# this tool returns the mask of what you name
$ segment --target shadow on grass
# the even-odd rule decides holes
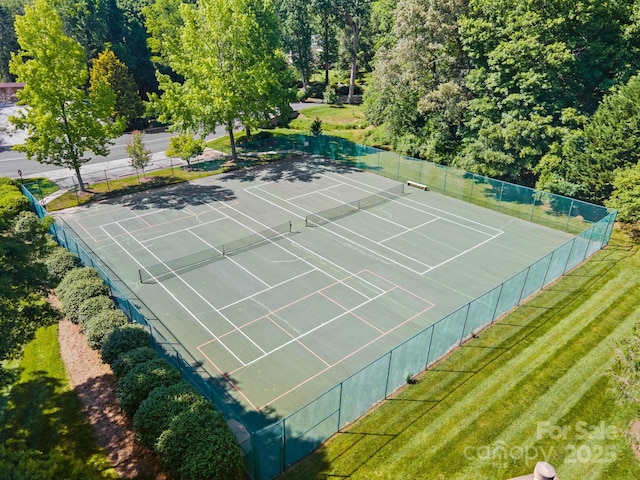
[[[105,478],[102,472],[111,468],[109,464],[97,465],[93,457],[99,453],[99,448],[94,439],[93,433],[82,412],[77,395],[73,391],[65,390],[66,386],[57,379],[49,377],[43,372],[34,372],[35,378],[28,381],[15,384],[11,390],[1,416],[0,429],[0,445],[4,446],[2,452],[3,462],[17,462],[15,474],[23,473],[27,479],[32,475],[34,467],[45,478],[54,478],[46,476],[55,471],[55,478],[83,478],[89,479]]]
[[[610,247],[588,263],[567,275],[564,279],[546,288],[544,292],[508,315],[505,323],[499,322],[480,332],[477,336],[418,376],[416,384],[406,386],[372,412],[356,422],[339,434],[327,445],[319,449],[308,458],[291,468],[282,478],[287,479],[349,477],[353,475],[363,475],[362,468],[376,456],[381,455],[374,463],[383,463],[387,453],[403,449],[401,444],[396,450],[392,444],[410,428],[423,429],[429,425],[428,413],[442,404],[442,411],[446,411],[448,406],[464,398],[467,390],[473,391],[473,386],[482,382],[485,377],[490,378],[509,360],[519,355],[538,339],[548,334],[560,320],[580,308],[584,301],[583,296],[607,283],[617,265],[636,254],[637,248],[630,248],[630,244],[613,241]],[[526,391],[526,386],[522,385],[517,391]],[[596,334],[597,342],[602,337]],[[449,448],[443,445],[436,448]]]

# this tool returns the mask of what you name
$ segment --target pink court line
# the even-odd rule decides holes
[[[259,411],[259,409],[237,386],[231,379],[227,374],[227,373],[222,371],[211,358],[202,351],[200,347],[197,347],[198,350],[209,362],[226,380],[231,386],[251,407],[257,411]],[[211,340],[213,341],[207,342],[207,344],[212,342],[218,340]]]
[[[368,269],[364,269],[318,290],[247,323],[237,328],[241,329],[262,319],[267,318],[289,336],[327,366],[327,367],[259,407],[256,407],[232,380],[229,376],[246,367],[242,366],[235,369],[228,374],[219,368],[202,349],[210,344],[218,341],[236,330],[230,331],[200,345],[196,348],[230,384],[247,402],[253,408],[259,411],[276,401],[282,398],[356,354],[434,307],[435,304],[387,279],[383,276]],[[332,364],[328,363],[312,350],[271,318],[270,315],[318,293],[344,309],[346,313],[351,313],[354,317],[381,333],[377,337]],[[382,292],[381,296],[397,289],[401,290],[413,296],[429,306],[385,332],[374,326],[353,312],[326,296],[322,291],[341,283],[351,278],[358,278],[368,283],[365,279],[361,278],[362,273],[367,273],[378,278],[391,286],[387,291],[376,286]]]
[[[396,326],[387,332],[381,335],[347,355],[333,364],[328,366],[311,377],[308,378],[302,382],[264,404],[257,409],[259,411],[268,406],[299,388],[339,364],[345,361],[352,356],[366,348],[385,336],[404,325],[408,322],[432,308],[435,304],[431,304],[430,306],[401,323]],[[235,385],[233,389],[236,389]]]

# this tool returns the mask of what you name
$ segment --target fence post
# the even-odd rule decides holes
[[[433,324],[428,328],[431,328],[431,334],[428,347],[427,352],[426,360],[424,369],[426,370],[429,364],[430,351],[432,344],[434,332],[434,324]]]
[[[505,282],[502,282],[500,286],[500,291],[498,295],[498,296],[494,310],[491,322],[492,325],[496,318],[497,311],[501,297]]]
[[[461,338],[459,344],[460,345],[462,345],[462,342],[464,338],[464,333],[466,329],[466,325],[468,320],[470,309],[471,302],[470,301],[467,305],[467,311],[465,316],[465,320],[463,324],[463,328],[461,334]]]
[[[389,351],[389,356],[388,369],[386,379],[385,390],[384,399],[387,399],[388,393],[388,386],[390,374],[392,359],[392,355],[394,350],[393,349]]]
[[[569,211],[567,215],[567,221],[565,227],[565,232],[569,231],[568,230],[569,223],[571,216],[572,211],[574,206],[575,201],[576,200],[572,199]]]

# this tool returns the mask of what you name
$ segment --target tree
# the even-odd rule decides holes
[[[618,170],[613,181],[613,193],[606,203],[607,206],[618,210],[618,219],[623,222],[636,223],[640,223],[640,163],[628,168]]]
[[[351,42],[350,49],[351,62],[350,60],[350,79],[347,103],[352,104],[354,100],[354,94],[356,77],[358,69],[358,55],[360,48],[360,38],[362,27],[366,22],[370,12],[371,0],[334,0],[334,5],[339,16],[350,31]]]
[[[124,119],[130,125],[143,114],[143,107],[135,80],[133,76],[125,64],[117,58],[113,51],[107,49],[98,56],[94,61],[90,73],[90,91],[94,91],[99,88],[103,80],[110,85],[114,92],[116,97],[114,109],[114,114]]]
[[[29,203],[16,202],[15,197],[24,198],[16,186],[10,183],[3,183],[0,178],[0,272],[0,332],[0,361],[14,358],[20,354],[24,345],[34,338],[35,333],[40,326],[48,325],[56,321],[56,316],[42,295],[47,290],[53,286],[44,261],[50,247],[47,233],[50,222],[39,220],[33,213],[26,211]]]
[[[467,11],[467,0],[444,0],[436,3],[422,0],[399,0],[395,13],[393,27],[385,39],[381,37],[371,84],[365,95],[364,106],[367,117],[373,124],[384,124],[394,148],[400,153],[424,158],[441,163],[449,163],[457,152],[469,96],[464,76],[468,68],[468,58],[463,50],[458,29],[458,21]]]
[[[317,28],[320,32],[319,37],[322,50],[321,57],[321,61],[325,74],[325,85],[329,85],[329,71],[333,62],[335,61],[337,47],[335,27],[335,12],[333,8],[333,4],[334,0],[312,0],[312,9],[316,16],[318,25]]]
[[[283,37],[283,41],[290,54],[292,63],[296,68],[301,78],[302,88],[306,91],[311,72],[313,62],[313,58],[311,48],[312,26],[311,21],[311,4],[306,0],[280,0],[278,6],[281,22]]]
[[[552,146],[562,144],[566,129],[562,119],[569,108],[580,114],[591,114],[602,97],[619,78],[623,81],[638,69],[638,36],[630,25],[634,0],[607,2],[592,0],[577,3],[567,2],[522,2],[514,0],[470,0],[468,15],[460,21],[462,40],[474,66],[466,79],[474,98],[469,103],[466,126],[470,130],[463,150],[457,161],[458,166],[477,172],[531,185],[537,180],[538,163],[550,152]]]
[[[13,24],[14,22],[14,14],[7,5],[0,5],[0,37],[2,40],[0,43],[0,81],[10,81],[11,77],[8,66],[11,56],[11,52],[17,51],[18,47]]]
[[[205,142],[201,139],[196,139],[192,136],[187,134],[182,134],[170,138],[170,142],[168,150],[166,151],[166,155],[170,157],[178,157],[187,162],[188,167],[191,168],[190,161],[191,159],[202,154],[205,147]]]
[[[158,74],[162,97],[153,96],[152,101],[161,121],[172,124],[171,128],[182,133],[198,133],[203,137],[213,132],[218,125],[225,126],[229,134],[232,157],[236,161],[237,155],[233,131],[239,123],[249,127],[254,127],[288,110],[293,93],[290,89],[291,76],[280,48],[280,38],[276,15],[269,1],[255,0],[213,0],[199,2],[196,6],[181,4],[179,10],[183,24],[178,31],[179,43],[175,36],[162,31],[163,22],[156,23],[148,15],[147,25],[165,62],[185,80],[179,83],[166,74]]]
[[[131,166],[137,170],[142,169],[144,174],[144,170],[150,163],[152,152],[146,148],[143,142],[144,133],[138,130],[132,131],[132,138],[126,147],[126,151],[130,158]]]
[[[67,167],[75,171],[81,192],[85,190],[79,167],[90,159],[84,156],[87,151],[103,156],[108,153],[107,145],[110,139],[120,135],[123,129],[123,122],[119,119],[113,120],[115,96],[110,86],[103,80],[91,92],[86,89],[88,73],[81,44],[64,35],[59,15],[45,0],[37,0],[30,6],[25,7],[25,15],[16,17],[15,25],[17,37],[21,50],[12,56],[10,68],[19,81],[26,83],[25,88],[18,93],[19,102],[30,107],[9,119],[18,128],[27,130],[26,142],[13,148],[26,153],[27,158],[43,163]]]

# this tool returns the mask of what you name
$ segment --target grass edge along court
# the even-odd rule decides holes
[[[282,480],[347,478],[360,479],[504,479],[532,473],[537,461],[550,461],[562,480],[640,478],[640,461],[633,455],[629,431],[629,422],[638,418],[636,408],[615,403],[607,372],[613,361],[613,344],[630,333],[640,318],[640,308],[636,300],[640,294],[640,245],[617,229],[608,247],[479,334],[372,411],[336,435],[282,476]]]
[[[327,429],[327,424],[321,426],[321,431],[311,432],[312,438],[286,438],[287,428],[286,424],[288,419],[284,419],[272,428],[255,433],[248,439],[247,462],[247,470],[256,478],[271,478],[279,473],[282,468],[290,465],[304,456],[316,447],[326,438],[367,411],[374,404],[381,398],[371,399],[371,403],[365,398],[365,406],[351,418],[340,418],[339,410],[326,418],[335,425],[335,413],[338,413],[338,428],[331,430],[332,426]],[[557,262],[561,263],[564,268],[560,268],[560,274],[572,268],[603,245],[608,238],[611,227],[611,216],[605,218],[604,223],[594,225],[580,236],[575,238],[563,251],[559,253]],[[118,298],[126,311],[130,313],[132,317],[143,324],[145,320],[136,311],[135,305],[131,304],[123,293]],[[531,291],[532,285],[527,285],[527,279],[530,268],[526,270],[525,275],[512,279],[517,283],[521,284],[520,291],[521,295],[516,300],[515,304],[507,307],[507,310],[519,303],[522,293]],[[93,261],[87,252],[80,253],[79,245],[71,245],[71,250],[79,252],[82,259],[89,265],[101,266]],[[462,329],[460,340],[468,336],[482,324],[475,323],[467,328],[466,320]],[[544,259],[547,263],[537,263],[537,278],[540,278],[541,270],[548,270],[554,256]],[[574,204],[572,200],[566,221],[560,218],[560,222],[569,225]],[[224,410],[224,405],[220,405],[216,398],[212,398],[212,394],[205,389],[204,393],[220,408]],[[524,187],[518,187],[522,193],[529,191],[529,198],[533,198],[533,191]],[[61,244],[65,241],[62,237],[64,233],[57,230]],[[464,316],[467,317],[473,305],[469,304]],[[390,392],[401,385],[393,385],[392,388],[384,388]],[[453,184],[454,175],[450,175],[449,180],[449,186]],[[329,157],[335,158],[335,150],[331,149]],[[488,318],[482,317],[487,323],[491,321],[491,314]],[[312,145],[314,152],[318,151],[318,145]],[[108,273],[102,270],[103,277],[108,277]],[[502,201],[502,193],[505,189],[503,185],[500,196]],[[459,314],[455,319],[461,323]],[[400,173],[400,163],[396,169]],[[382,173],[379,165],[377,173]],[[190,377],[196,384],[197,379]],[[114,288],[116,282],[110,282]],[[558,269],[559,265],[555,265],[554,270]],[[462,180],[469,180],[461,176]],[[549,282],[557,277],[553,276]],[[496,307],[493,313],[498,312]],[[366,374],[363,379],[366,383]],[[429,183],[420,178],[422,182]],[[440,354],[446,353],[444,349]],[[543,275],[546,281],[547,275]],[[495,298],[495,293],[491,298]],[[298,414],[298,419],[302,418]],[[401,383],[405,382],[404,378]]]

